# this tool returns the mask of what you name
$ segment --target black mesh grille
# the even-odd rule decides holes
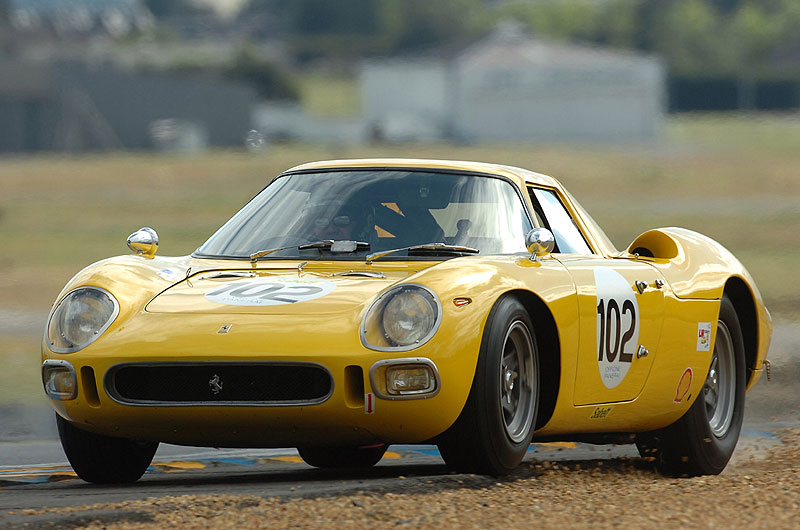
[[[310,364],[238,363],[199,363],[192,364],[124,365],[114,368],[107,375],[106,386],[111,396],[120,402],[158,404],[210,404],[219,403],[270,404],[298,404],[323,402],[332,392],[332,381],[328,372],[321,366]]]

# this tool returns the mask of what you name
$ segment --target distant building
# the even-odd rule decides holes
[[[46,151],[76,152],[106,150],[149,149],[201,149],[208,146],[243,146],[244,138],[251,126],[251,111],[257,100],[254,90],[236,83],[166,75],[121,73],[110,69],[96,71],[74,64],[44,64],[0,61],[0,153]]]
[[[550,140],[555,141],[621,141],[646,140],[658,137],[664,121],[665,103],[665,73],[661,61],[653,57],[593,47],[551,43],[532,38],[512,29],[504,28],[448,59],[386,59],[367,62],[361,72],[364,118],[375,136],[391,139],[395,136],[433,135],[464,141]]]

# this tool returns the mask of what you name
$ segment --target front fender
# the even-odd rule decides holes
[[[546,305],[552,316],[556,326],[561,351],[544,351],[540,354],[552,356],[560,366],[559,396],[565,396],[568,404],[574,391],[574,375],[577,368],[578,334],[578,316],[577,291],[571,276],[563,265],[555,258],[532,262],[527,255],[485,258],[467,257],[449,260],[411,276],[407,281],[421,284],[432,289],[440,298],[443,309],[443,320],[434,340],[443,344],[450,343],[464,345],[467,340],[468,347],[442,350],[441,354],[449,359],[448,366],[458,366],[457,379],[459,402],[453,404],[460,412],[466,402],[476,370],[481,341],[490,311],[499,298],[509,293],[527,292],[537,297]],[[469,297],[470,304],[458,306],[452,301]],[[535,323],[536,315],[530,315]],[[554,402],[558,396],[552,396]]]
[[[69,280],[56,299],[53,305],[54,309],[67,293],[81,286],[91,286],[100,287],[111,293],[119,303],[120,311],[113,324],[105,333],[113,332],[116,327],[129,320],[132,315],[140,311],[148,301],[165,289],[184,278],[192,260],[190,257],[158,257],[153,259],[132,255],[108,258],[94,263],[86,267]],[[47,357],[49,350],[45,335],[42,345],[43,356]]]

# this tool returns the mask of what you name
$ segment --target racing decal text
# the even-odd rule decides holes
[[[599,373],[604,385],[610,389],[619,385],[626,376],[638,347],[639,333],[639,307],[634,293],[623,276],[614,270],[605,268],[595,268],[594,273],[597,292],[597,348]]]
[[[265,278],[261,279],[234,281],[206,293],[205,297],[210,301],[221,304],[245,306],[262,306],[292,304],[312,300],[326,295],[335,290],[337,284],[325,280],[286,278]]]

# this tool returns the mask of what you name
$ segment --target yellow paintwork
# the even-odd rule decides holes
[[[76,368],[79,392],[75,400],[51,402],[58,413],[83,428],[104,434],[192,445],[281,447],[320,443],[336,444],[407,443],[429,440],[450,427],[465,405],[476,367],[484,325],[494,303],[507,292],[529,291],[547,304],[557,328],[560,351],[543,351],[539,354],[556,357],[560,365],[559,392],[551,418],[535,434],[549,437],[574,433],[633,432],[665,427],[682,416],[703,387],[712,351],[697,351],[698,323],[716,323],[720,298],[729,278],[740,278],[751,292],[758,321],[757,350],[750,385],[758,378],[772,332],[769,315],[750,275],[724,247],[696,233],[675,228],[646,232],[627,250],[620,253],[578,203],[551,177],[507,166],[469,162],[376,159],[310,163],[292,169],[299,170],[346,167],[417,167],[472,171],[504,176],[517,185],[528,203],[527,185],[555,189],[593,250],[592,256],[556,254],[534,263],[525,255],[490,257],[468,256],[441,261],[310,261],[298,271],[298,260],[267,260],[254,266],[247,260],[121,256],[92,264],[70,280],[58,298],[80,285],[103,287],[117,298],[121,313],[97,341],[76,353],[56,354],[43,339],[42,358],[67,360]],[[110,367],[124,362],[209,361],[307,361],[324,365],[334,377],[334,392],[326,402],[311,406],[223,406],[167,407],[122,405],[113,401],[103,389],[103,376]],[[404,281],[423,285],[437,294],[442,304],[442,320],[436,335],[428,343],[406,352],[380,352],[363,346],[358,331],[365,311],[381,292]],[[609,389],[602,384],[598,369],[596,329],[597,295],[593,272],[597,267],[614,269],[626,280],[642,314],[639,343],[648,347],[649,355],[635,360],[619,386]],[[235,278],[220,278],[218,271],[250,271],[258,277],[323,279],[336,284],[336,291],[316,300],[280,306],[233,306],[210,303],[204,294]],[[371,393],[370,366],[385,359],[421,357],[434,361],[442,380],[439,393],[428,399],[390,401],[375,398],[374,413],[366,414],[364,393]],[[348,270],[382,272],[383,278],[333,275]],[[657,249],[655,258],[637,257],[629,252],[639,246]],[[639,279],[651,286],[641,295],[632,285]],[[458,308],[452,300],[470,297],[470,303]],[[664,288],[652,287],[658,279],[664,281]],[[225,325],[232,325],[228,333],[218,333]],[[353,373],[361,373],[361,381],[353,380]]]

